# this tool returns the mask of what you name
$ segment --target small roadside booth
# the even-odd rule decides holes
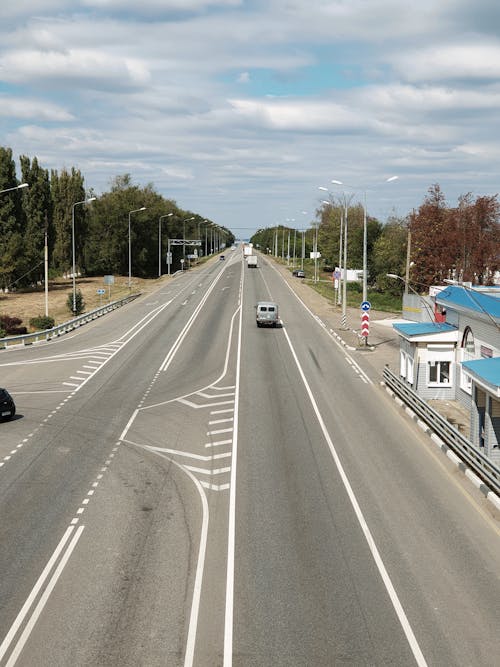
[[[458,331],[456,327],[446,323],[428,322],[409,322],[392,324],[400,336],[400,375],[423,399],[454,399],[455,367],[455,353],[458,337]]]
[[[462,362],[462,368],[471,377],[473,399],[471,409],[471,441],[478,447],[484,449],[484,453],[492,459],[500,461],[500,357],[478,359]]]

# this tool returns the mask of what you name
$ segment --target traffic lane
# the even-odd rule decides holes
[[[146,396],[151,380],[158,366],[158,360],[164,356],[165,350],[161,351],[161,337],[151,333],[151,342],[141,348],[137,340],[133,342],[131,350],[137,346],[137,353],[142,353],[138,365],[136,355],[131,354],[114,359],[106,368],[106,372],[97,377],[93,383],[73,397],[66,411],[71,410],[73,414],[68,427],[71,432],[81,432],[90,436],[89,442],[85,443],[85,436],[82,436],[82,451],[75,451],[79,442],[79,438],[63,432],[59,414],[49,426],[57,429],[63,442],[70,441],[72,447],[62,447],[68,459],[73,459],[82,475],[85,466],[78,460],[82,457],[99,459],[98,445],[111,442],[118,437],[116,429],[121,433],[139,401]],[[68,462],[67,470],[60,466],[52,469],[53,475],[60,475],[64,483],[58,491],[64,491],[66,483],[73,492],[76,487],[75,495],[83,494],[86,482],[75,483],[73,472]],[[99,421],[99,415],[102,415],[103,427],[109,430],[105,433],[90,433],[87,427],[76,419],[79,414],[88,414],[90,419]],[[34,539],[33,534],[37,520],[33,516],[33,522],[18,538]],[[52,461],[57,450],[57,443],[54,438],[46,449],[47,457],[52,452]],[[59,525],[50,531],[46,528],[44,535],[51,533],[60,535],[64,526],[64,517]],[[41,499],[28,501],[28,507],[20,512],[21,518],[28,510],[29,505],[44,506]],[[76,498],[68,498],[57,495],[64,507],[71,506]],[[43,558],[49,554],[41,554],[40,566],[35,563],[29,571],[41,570]],[[222,352],[213,356],[221,358],[220,365],[224,362],[225,356]],[[12,519],[12,525],[17,524],[13,511],[9,511],[9,515]],[[36,470],[40,470],[40,455],[36,461]],[[50,489],[55,485],[48,479],[46,488]],[[15,540],[7,539],[3,544],[15,544]],[[45,465],[43,470],[48,470],[51,466]],[[149,366],[150,374],[144,372]],[[28,470],[24,472],[24,479],[26,479]],[[54,498],[45,499],[50,503]],[[53,547],[54,542],[47,539]],[[26,486],[31,486],[31,482],[27,482]],[[37,547],[37,554],[42,551]],[[27,582],[29,577],[25,573]],[[15,577],[8,578],[14,581]]]
[[[117,439],[145,391],[158,366],[158,361],[165,353],[164,343],[152,330],[150,344],[134,339],[127,355],[113,359],[93,381],[69,399],[18,453],[0,470],[0,499],[2,503],[0,561],[3,573],[13,573],[0,581],[1,597],[16,605],[26,586],[41,568],[54,548],[68,521],[67,514],[85,492],[97,466],[101,463],[103,446]],[[23,559],[15,558],[19,553],[23,554]],[[22,577],[22,586],[17,585]]]
[[[332,664],[348,659],[354,664],[414,664],[413,657],[329,452],[283,335],[279,329],[257,329],[252,318],[246,316],[244,332],[238,443],[237,516],[235,569],[234,665],[295,665]]]
[[[22,447],[34,434],[42,423],[53,417],[56,411],[61,409],[67,396],[86,382],[94,382],[94,376],[114,355],[130,355],[132,351],[123,349],[134,337],[141,343],[150,334],[162,345],[176,339],[204,295],[204,289],[193,290],[194,284],[190,284],[190,298],[147,310],[146,317],[140,309],[133,322],[127,314],[128,335],[120,341],[111,342],[115,326],[113,321],[100,320],[102,327],[109,337],[105,344],[90,349],[80,347],[81,340],[72,339],[62,347],[46,349],[45,356],[37,356],[37,362],[28,354],[15,361],[10,361],[0,369],[5,374],[8,370],[9,386],[16,402],[18,417],[10,428],[0,430],[0,461],[6,457],[13,448]],[[199,276],[195,285],[201,285]],[[160,313],[161,308],[169,311]]]
[[[78,521],[77,527],[83,527],[83,532],[26,643],[17,664],[46,666],[61,665],[182,665],[184,659],[201,526],[200,500],[190,480],[174,465],[145,451],[123,445],[118,448]],[[35,607],[44,591],[44,586],[30,609],[26,619],[9,648],[8,656],[20,638],[22,629],[33,616]],[[72,508],[76,514],[79,505]]]
[[[460,665],[460,656],[469,655],[471,660],[487,665],[492,648],[499,648],[494,626],[498,596],[498,574],[500,570],[497,527],[454,479],[457,473],[441,466],[430,441],[413,423],[408,421],[378,386],[365,383],[346,353],[330,343],[327,334],[310,319],[311,327],[305,326],[306,315],[295,310],[292,303],[289,307],[286,328],[303,366],[342,463],[354,488],[373,534],[409,616],[425,649],[424,653],[439,661],[454,655]],[[470,572],[470,559],[472,554],[479,567]],[[436,570],[431,564],[441,564]]]

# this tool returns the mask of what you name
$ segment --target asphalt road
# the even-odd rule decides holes
[[[177,276],[155,292],[55,342],[0,353],[0,382],[14,393],[19,417],[0,428],[0,665],[46,666],[87,665],[307,666],[320,665],[497,665],[499,656],[500,560],[498,520],[462,484],[415,425],[397,410],[388,396],[355,359],[320,325],[267,260],[257,269],[247,269],[238,250],[198,271]],[[275,329],[256,328],[253,305],[268,298],[278,301],[283,325]]]

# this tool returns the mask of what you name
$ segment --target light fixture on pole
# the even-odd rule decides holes
[[[185,258],[185,254],[186,256],[185,249],[185,242],[186,238],[185,237],[186,233],[185,230],[186,222],[191,221],[195,219],[195,217],[191,217],[187,219],[184,219],[183,222],[183,264],[184,266]]]
[[[163,218],[167,218],[173,216],[173,212],[168,213],[170,214],[166,214],[159,217],[159,229],[158,233],[159,243],[159,250],[158,269],[158,277],[161,277],[161,221]]]
[[[129,273],[128,284],[129,290],[131,287],[131,214],[141,211],[146,210],[146,207],[141,207],[141,208],[130,211],[128,215],[128,235],[129,257]]]
[[[20,185],[2,190],[0,190],[0,194],[1,194],[12,191],[29,187],[29,184],[27,183],[20,184]]]
[[[363,287],[362,298],[363,302],[367,302],[367,216],[366,193],[366,189],[362,189],[364,197],[363,208]],[[332,178],[331,183],[337,185],[344,185],[350,188],[355,188],[358,187],[347,184],[345,184],[341,181],[333,179]],[[386,179],[385,182],[391,182],[397,180],[399,176],[393,176]]]
[[[96,200],[96,197],[92,197],[87,199],[77,202],[72,205],[72,281],[73,285],[72,294],[72,306],[73,314],[76,315],[76,276],[75,253],[75,207],[79,205],[83,205],[91,202]]]

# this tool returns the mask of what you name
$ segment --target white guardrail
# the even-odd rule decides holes
[[[475,472],[491,490],[500,496],[500,469],[455,428],[441,415],[424,401],[421,397],[386,366],[383,372],[383,378],[387,386],[429,426],[457,456]]]
[[[81,315],[64,323],[49,329],[36,332],[8,337],[0,339],[0,350],[9,348],[9,347],[30,345],[42,341],[47,341],[60,336],[104,315],[111,311],[120,307],[140,296],[140,292],[112,302]]]

